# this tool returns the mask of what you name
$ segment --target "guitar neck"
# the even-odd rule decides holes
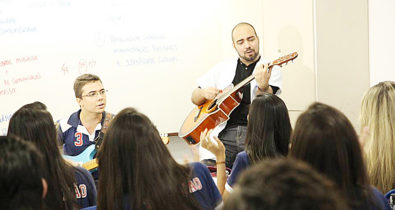
[[[82,164],[82,167],[88,170],[88,171],[98,168],[98,163],[96,158],[94,159],[93,159]]]
[[[255,76],[256,75],[252,74],[246,78],[235,86],[232,92],[238,91],[238,90],[251,82],[255,77]],[[273,63],[269,63],[268,69],[273,67]]]

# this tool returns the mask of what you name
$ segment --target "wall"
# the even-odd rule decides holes
[[[208,0],[196,1],[171,0],[165,1],[148,0],[144,1],[114,0],[39,0],[35,1],[21,0],[16,1],[2,0],[0,6],[0,133],[5,134],[9,118],[21,105],[38,100],[44,102],[55,119],[65,118],[78,109],[72,87],[75,78],[84,73],[92,73],[100,76],[108,92],[107,97],[108,101],[107,110],[116,113],[126,106],[133,106],[149,116],[161,132],[177,132],[183,121],[193,106],[190,100],[191,94],[196,85],[195,80],[218,62],[226,58],[238,56],[232,47],[230,32],[233,26],[241,21],[247,21],[257,26],[257,30],[262,30],[262,3],[258,0],[245,4],[238,1],[212,1]]]
[[[395,43],[394,39],[395,35],[395,30],[393,26],[395,25],[395,16],[394,11],[395,5],[395,1],[391,0],[369,0],[369,55],[370,81],[370,85],[372,86],[382,81],[390,80],[395,81],[395,71],[393,65],[393,61],[395,57]]]
[[[317,100],[331,105],[341,110],[350,120],[353,124],[355,128],[359,131],[359,123],[358,121],[360,104],[363,94],[369,87],[369,57],[368,34],[368,4],[367,0],[354,0],[344,1],[340,0],[324,1],[316,0],[316,27],[317,83]]]

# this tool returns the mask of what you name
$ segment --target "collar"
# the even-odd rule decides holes
[[[78,111],[73,113],[70,117],[67,123],[73,127],[77,128],[79,126],[77,125],[82,125],[80,118],[81,109],[79,110]],[[105,118],[106,114],[105,110],[102,114],[102,118],[100,124],[103,125]]]
[[[247,68],[251,66],[255,66],[259,61],[261,58],[260,54],[259,57],[255,62],[254,62],[248,65],[245,64],[241,61],[240,56],[237,61],[238,65],[240,65],[244,68]]]

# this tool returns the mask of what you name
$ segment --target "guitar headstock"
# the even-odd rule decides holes
[[[272,65],[280,65],[280,66],[285,63],[286,65],[289,61],[293,61],[298,55],[298,53],[296,52],[292,52],[294,53],[291,53],[285,56],[283,56],[279,58],[272,62]]]

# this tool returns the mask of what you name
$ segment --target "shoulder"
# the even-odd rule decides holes
[[[371,190],[374,196],[375,200],[379,206],[381,210],[382,209],[386,209],[390,210],[389,204],[387,199],[384,196],[379,190],[372,186],[371,185]]]
[[[249,165],[249,160],[248,155],[246,151],[241,151],[243,152],[239,152],[236,157],[236,160],[238,160],[238,162],[242,162]]]
[[[237,59],[228,59],[224,61],[219,63],[218,63],[214,66],[205,74],[197,80],[197,84],[202,87],[215,87],[219,89],[223,89],[231,83],[236,71]]]
[[[257,64],[266,64],[270,62],[271,62],[271,61],[262,56],[261,57],[258,62]]]
[[[80,210],[95,210],[98,208],[95,206],[91,206],[89,207],[83,208]]]
[[[199,162],[191,162],[193,163],[189,163],[189,167],[191,168],[193,174],[196,175],[201,175],[210,174],[208,168],[203,164]]]
[[[64,132],[70,128],[73,127],[77,127],[79,123],[80,120],[79,115],[80,111],[78,111],[73,113],[72,113],[68,118],[62,119],[58,121],[59,126],[63,132]]]
[[[239,152],[236,157],[236,159],[232,168],[231,174],[230,175],[227,181],[227,190],[230,186],[231,187],[236,183],[239,176],[246,168],[250,165],[248,156],[246,152],[245,151]],[[232,191],[230,190],[229,190],[227,191]]]
[[[232,70],[235,70],[237,65],[237,58],[232,58],[224,60],[223,61],[218,63],[215,65],[214,65],[212,69],[217,71],[224,72],[228,72]]]
[[[242,157],[245,158],[243,157],[248,157],[248,156],[246,152],[247,151],[242,151],[238,153],[237,156],[238,157]]]
[[[247,154],[246,151],[241,151],[243,152],[238,153],[235,160],[234,164],[232,168],[232,174],[238,174],[242,170],[250,165],[249,159]]]
[[[83,168],[79,166],[75,166],[74,168],[75,172],[75,177],[77,182],[84,182],[89,181],[87,182],[93,181],[92,175],[91,175],[89,171],[84,168]]]

